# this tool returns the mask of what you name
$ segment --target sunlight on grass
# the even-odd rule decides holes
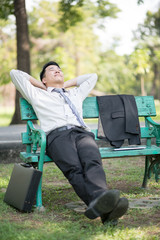
[[[4,179],[0,178],[0,186],[3,187],[7,187],[8,183],[8,179]]]

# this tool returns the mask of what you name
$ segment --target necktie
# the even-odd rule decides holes
[[[51,91],[54,91],[58,93],[60,93],[60,94],[64,99],[67,104],[68,104],[71,109],[73,113],[76,117],[78,121],[81,125],[82,126],[85,128],[86,128],[86,126],[84,122],[80,116],[76,108],[69,98],[66,96],[64,92],[65,90],[61,88],[55,88]]]

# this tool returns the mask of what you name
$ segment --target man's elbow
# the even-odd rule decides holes
[[[97,73],[93,73],[93,78],[95,81],[96,83],[98,79],[98,77]]]
[[[11,81],[13,82],[14,86],[17,80],[18,74],[18,70],[13,69],[10,71]]]
[[[13,69],[10,71],[10,74],[11,78],[14,76],[17,70]]]

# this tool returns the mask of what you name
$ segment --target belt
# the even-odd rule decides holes
[[[63,126],[55,129],[51,131],[46,135],[49,135],[51,133],[55,133],[67,130],[78,127],[79,126],[71,125],[65,125],[67,126]],[[81,128],[80,126],[79,128]]]

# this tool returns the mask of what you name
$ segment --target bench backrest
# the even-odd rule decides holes
[[[143,117],[156,116],[156,110],[153,96],[136,96],[135,98],[138,110],[138,115],[139,117]],[[84,119],[93,118],[98,118],[99,114],[98,105],[96,97],[87,97],[83,103],[83,115]],[[20,98],[20,102],[21,118],[23,120],[36,120],[38,119],[32,107],[24,98]],[[141,128],[141,137],[144,138],[149,138],[153,137],[152,134],[149,133],[148,128],[147,126],[143,128]]]
[[[151,96],[136,96],[135,98],[138,110],[138,113],[139,117],[152,116],[156,116],[156,111],[155,107],[154,98]],[[83,117],[86,118],[98,118],[99,114],[98,105],[96,98],[97,97],[87,97],[84,102],[83,105]],[[32,107],[24,98],[20,98],[21,120],[31,120],[35,119],[36,120],[38,119]]]

